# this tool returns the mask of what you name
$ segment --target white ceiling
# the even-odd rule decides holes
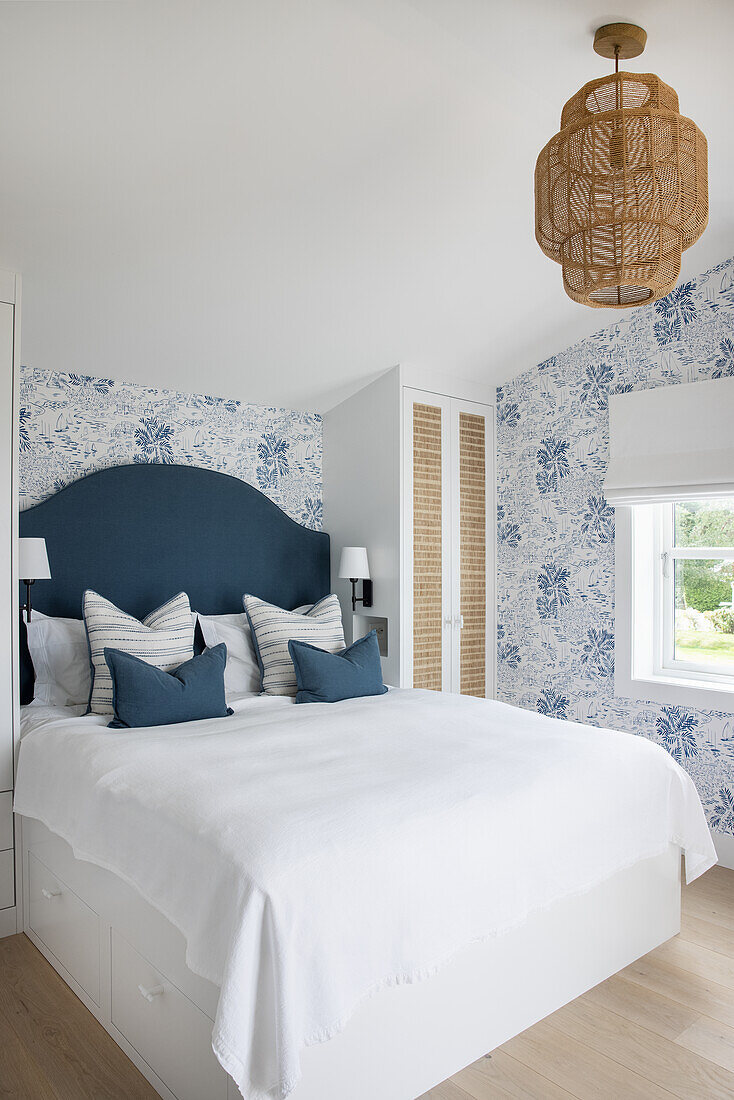
[[[564,100],[608,65],[590,49],[594,27],[617,18],[640,22],[649,32],[648,50],[628,67],[656,73],[678,90],[682,112],[694,118],[709,138],[711,219],[707,233],[684,257],[684,272],[698,272],[734,253],[731,56],[734,30],[733,0],[629,0],[626,8],[606,8],[588,0],[252,0],[175,3],[0,3],[0,266],[24,274],[23,359],[34,367],[75,371],[295,407],[324,409],[398,361],[496,384],[618,317],[573,304],[562,292],[560,268],[543,256],[534,241],[532,180],[536,154],[557,129]]]

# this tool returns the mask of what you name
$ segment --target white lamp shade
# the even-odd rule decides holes
[[[20,580],[29,580],[50,579],[51,575],[44,538],[22,538],[18,539],[19,547],[18,559],[19,569]]]
[[[370,573],[366,547],[356,547],[350,546],[342,548],[338,575],[340,578],[357,579],[370,579]]]

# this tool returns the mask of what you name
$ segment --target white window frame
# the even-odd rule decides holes
[[[673,548],[673,507],[669,504],[617,506],[615,538],[615,690],[617,695],[643,702],[648,701],[730,711],[734,708],[734,669],[731,676],[724,671],[710,672],[690,663],[675,660],[672,653],[673,569],[668,567],[664,576],[664,553],[668,562],[684,558],[713,558],[734,559],[733,551],[711,548]]]
[[[664,676],[672,674],[681,678],[699,681],[703,678],[715,687],[729,685],[734,687],[734,663],[725,665],[721,663],[706,667],[701,663],[687,662],[676,658],[674,652],[675,562],[687,560],[711,560],[734,561],[734,548],[693,547],[689,548],[676,547],[674,538],[675,504],[656,505],[658,513],[656,520],[656,559],[659,563],[655,595],[655,612],[656,632],[654,662],[654,674]]]

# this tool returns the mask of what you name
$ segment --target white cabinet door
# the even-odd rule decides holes
[[[12,554],[12,526],[10,520],[12,514],[13,416],[12,386],[13,368],[14,306],[0,301],[0,447],[0,513],[5,519],[0,526],[0,791],[13,788],[13,763],[12,648],[11,629],[12,615],[17,613],[17,601],[12,590],[11,570]]]
[[[492,698],[494,691],[494,424],[492,407],[421,391],[404,389],[404,416],[403,681],[404,685]]]

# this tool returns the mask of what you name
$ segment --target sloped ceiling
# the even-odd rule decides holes
[[[732,0],[642,0],[617,10],[582,0],[255,0],[166,3],[149,0],[143,3],[0,3],[0,266],[24,273],[23,358],[28,364],[321,411],[398,361],[494,385],[614,319],[617,314],[574,305],[563,293],[559,268],[540,253],[533,236],[533,171],[536,154],[558,127],[563,102],[583,83],[607,69],[590,47],[594,28],[624,18],[648,29],[649,48],[628,68],[655,72],[678,90],[682,112],[695,119],[709,138],[711,217],[706,235],[684,256],[684,274],[703,270],[734,252],[734,149],[731,100]]]

